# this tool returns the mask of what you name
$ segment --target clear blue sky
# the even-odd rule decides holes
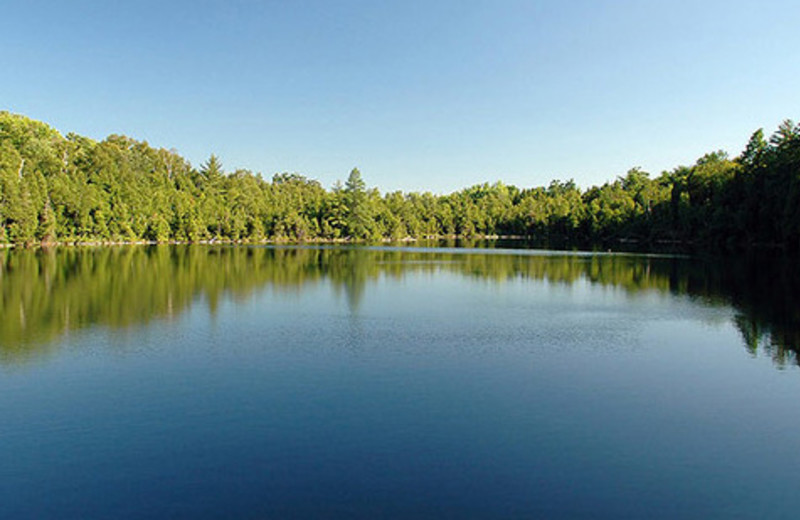
[[[752,132],[762,126],[770,134],[784,118],[800,119],[800,1],[649,1],[562,0],[534,1],[406,0],[393,2],[374,0],[103,2],[26,0],[5,3],[0,21],[0,108],[48,122],[64,133],[72,131],[98,139],[115,132],[142,139],[157,147],[174,148],[197,166],[214,152],[228,169],[247,168],[269,177],[279,171],[299,172],[329,186],[357,165],[369,185],[388,190],[448,192],[480,182],[500,180],[523,187],[542,185],[555,178],[573,178],[582,187],[603,183],[638,165],[654,175],[719,148],[738,155]]]

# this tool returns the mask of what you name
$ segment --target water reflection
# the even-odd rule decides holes
[[[178,316],[197,300],[203,298],[213,313],[223,298],[242,299],[267,287],[280,291],[300,291],[311,284],[326,282],[342,293],[351,311],[357,312],[367,286],[382,277],[401,278],[412,272],[448,272],[492,283],[518,278],[570,284],[583,280],[635,293],[646,290],[696,297],[705,305],[731,306],[736,310],[735,323],[747,348],[754,354],[766,353],[780,366],[797,362],[800,343],[800,281],[790,262],[770,257],[735,258],[726,261],[631,255],[548,253],[517,251],[505,254],[447,249],[361,248],[347,247],[237,247],[157,246],[106,248],[65,248],[53,250],[7,250],[0,252],[0,362],[17,363],[46,354],[58,338],[72,331],[95,325],[121,328]]]

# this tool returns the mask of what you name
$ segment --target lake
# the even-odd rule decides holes
[[[795,483],[800,470],[800,369],[800,281],[794,264],[768,254],[711,259],[647,255],[494,249],[389,247],[143,246],[0,252],[0,518],[797,518],[800,499]]]

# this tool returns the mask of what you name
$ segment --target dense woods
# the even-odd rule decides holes
[[[544,241],[615,244],[625,240],[646,244],[667,243],[731,248],[770,245],[800,249],[800,126],[786,120],[768,139],[762,130],[755,131],[741,155],[732,158],[722,151],[707,153],[691,166],[679,166],[654,177],[636,167],[604,185],[581,189],[572,181],[553,181],[545,187],[521,188],[500,183],[476,185],[448,195],[394,192],[384,194],[367,186],[358,169],[353,169],[345,182],[326,189],[318,182],[293,173],[276,174],[269,180],[248,170],[227,171],[214,154],[197,169],[174,151],[156,148],[126,136],[112,135],[100,142],[71,133],[65,137],[43,122],[0,111],[0,243],[14,244],[151,241],[156,242],[245,241],[372,240],[429,237],[513,235]]]

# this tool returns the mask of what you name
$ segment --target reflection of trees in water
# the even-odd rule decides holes
[[[67,248],[52,250],[5,250],[0,253],[0,357],[7,362],[44,354],[56,339],[69,332],[96,324],[118,328],[147,323],[154,319],[172,319],[200,298],[207,302],[212,314],[223,298],[243,299],[262,289],[297,292],[311,284],[328,282],[343,296],[352,314],[358,311],[368,285],[380,277],[401,278],[411,272],[452,272],[491,283],[517,278],[572,284],[580,279],[634,293],[646,290],[694,296],[711,305],[732,305],[739,313],[735,321],[749,350],[770,355],[779,365],[798,361],[800,310],[798,279],[789,262],[773,258],[739,258],[723,262],[626,255],[606,255],[461,253],[452,251],[424,251],[350,247],[336,248],[159,246],[155,247]]]
[[[796,263],[788,259],[762,255],[741,258],[722,269],[716,270],[708,268],[709,276],[717,275],[716,286],[723,288],[722,292],[727,300],[739,311],[736,324],[749,350],[754,354],[761,352],[772,357],[777,364],[797,363],[800,350],[800,277],[797,272]]]
[[[351,248],[338,251],[337,254],[327,254],[320,258],[320,267],[325,276],[335,282],[333,286],[337,294],[343,289],[349,309],[354,313],[357,312],[363,298],[368,281],[378,278],[380,271],[380,266],[364,251],[357,248]]]

